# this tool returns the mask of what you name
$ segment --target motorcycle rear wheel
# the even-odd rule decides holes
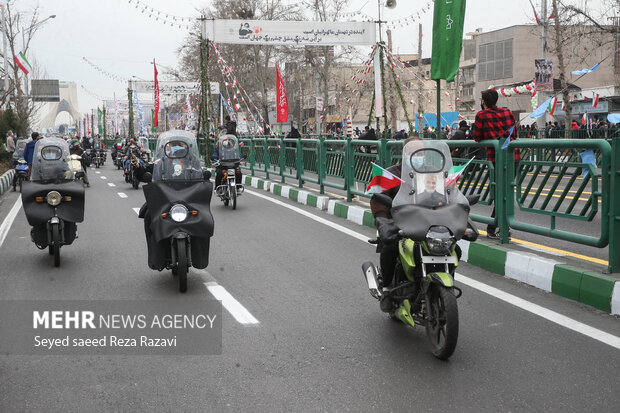
[[[186,239],[177,239],[176,245],[177,247],[177,274],[179,278],[179,291],[184,294],[187,290],[187,281],[188,265],[186,245]]]
[[[459,326],[457,301],[455,296],[452,291],[442,286],[434,285],[429,292],[429,300],[426,304],[428,319],[426,330],[429,339],[431,350],[434,356],[442,360],[446,360],[454,353],[458,339]]]

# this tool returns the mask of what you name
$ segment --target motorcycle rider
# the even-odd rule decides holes
[[[40,134],[37,132],[33,132],[31,135],[32,140],[28,142],[24,151],[24,158],[27,162],[30,169],[31,172],[31,170],[34,154],[34,150],[36,143],[40,138]]]
[[[371,211],[375,220],[375,225],[377,229],[381,246],[380,253],[380,282],[384,292],[388,292],[394,276],[394,272],[398,254],[398,249],[399,229],[394,223],[390,212],[390,208],[379,201],[376,195],[373,195],[370,201]],[[402,162],[388,167],[387,170],[400,179],[402,171]],[[430,197],[436,192],[434,186],[431,191],[431,185],[425,185],[426,189],[424,193],[418,195],[421,197]],[[400,185],[382,193],[394,199],[400,189]],[[457,256],[460,259],[461,251],[457,244],[456,250]],[[421,140],[416,137],[406,139],[405,144],[413,140]],[[444,195],[438,194],[441,198],[441,201],[445,202]],[[424,159],[419,159],[420,166]],[[442,206],[438,204],[432,206]],[[414,158],[413,163],[417,162]]]
[[[17,147],[19,147],[20,146],[22,141],[26,141],[27,142],[25,138],[19,138],[14,142],[15,149],[12,156],[13,166],[13,170],[17,167],[19,159],[25,159],[25,151],[20,155],[22,156],[18,156]],[[18,175],[16,172],[13,176],[13,180],[12,183],[13,187],[13,191],[16,191],[16,188],[18,179]],[[11,136],[12,138],[12,133],[10,130]],[[8,141],[8,136],[7,138],[7,143]]]
[[[86,162],[83,156],[84,152],[84,151],[80,145],[80,142],[77,140],[73,141],[73,142],[70,147],[70,155],[76,155],[80,156],[80,162],[82,166],[83,172],[84,173],[83,180],[87,187],[90,187],[89,180],[87,174],[87,169]]]
[[[212,161],[216,168],[215,188],[217,189],[218,186],[227,184],[223,180],[223,167],[219,164],[220,156],[221,151],[220,144],[225,145],[232,145],[232,142],[226,139],[222,140],[218,139],[215,145],[214,151],[211,157]],[[240,168],[236,168],[236,172],[235,174],[237,185],[238,191],[241,184],[242,175],[240,169]],[[227,126],[220,126],[219,129],[220,135],[228,134]]]

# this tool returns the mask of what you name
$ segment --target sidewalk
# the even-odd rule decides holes
[[[462,250],[461,260],[496,274],[517,280],[563,297],[585,304],[614,315],[620,315],[620,274],[607,275],[603,274],[604,266],[561,255],[553,255],[543,250],[534,252],[530,249],[515,243],[504,244],[488,239],[481,235],[476,242],[460,240],[458,243]],[[257,177],[244,176],[244,184],[264,190],[302,204],[311,206],[336,216],[370,228],[374,228],[374,219],[369,209],[344,201]]]

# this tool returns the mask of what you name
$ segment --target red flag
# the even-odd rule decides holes
[[[276,85],[277,92],[276,101],[277,117],[276,122],[288,122],[288,102],[287,98],[284,84],[282,76],[276,62],[276,76],[277,74]]]
[[[599,101],[599,97],[600,95],[596,93],[594,98],[593,101],[592,108],[597,108]]]
[[[157,79],[158,72],[156,67],[155,60],[153,61],[154,69],[154,113],[153,126],[156,127],[158,126],[159,104],[159,92],[158,77]]]

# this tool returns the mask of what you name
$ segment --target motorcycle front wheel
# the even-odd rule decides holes
[[[60,264],[60,249],[61,243],[60,228],[58,224],[52,224],[52,246],[54,258],[54,266],[59,268]]]
[[[236,187],[230,186],[229,187],[229,192],[231,197],[232,205],[232,209],[235,210],[237,205],[237,198]]]
[[[186,244],[186,240],[181,238],[182,239],[177,239],[176,245],[177,249],[177,274],[179,278],[179,291],[183,293],[187,292],[187,281],[188,265]]]
[[[458,339],[459,326],[458,313],[458,308],[456,298],[452,291],[442,286],[433,285],[428,294],[428,301],[426,305],[428,320],[426,327],[427,335],[429,339],[431,350],[434,356],[442,360],[446,360],[454,353]]]

